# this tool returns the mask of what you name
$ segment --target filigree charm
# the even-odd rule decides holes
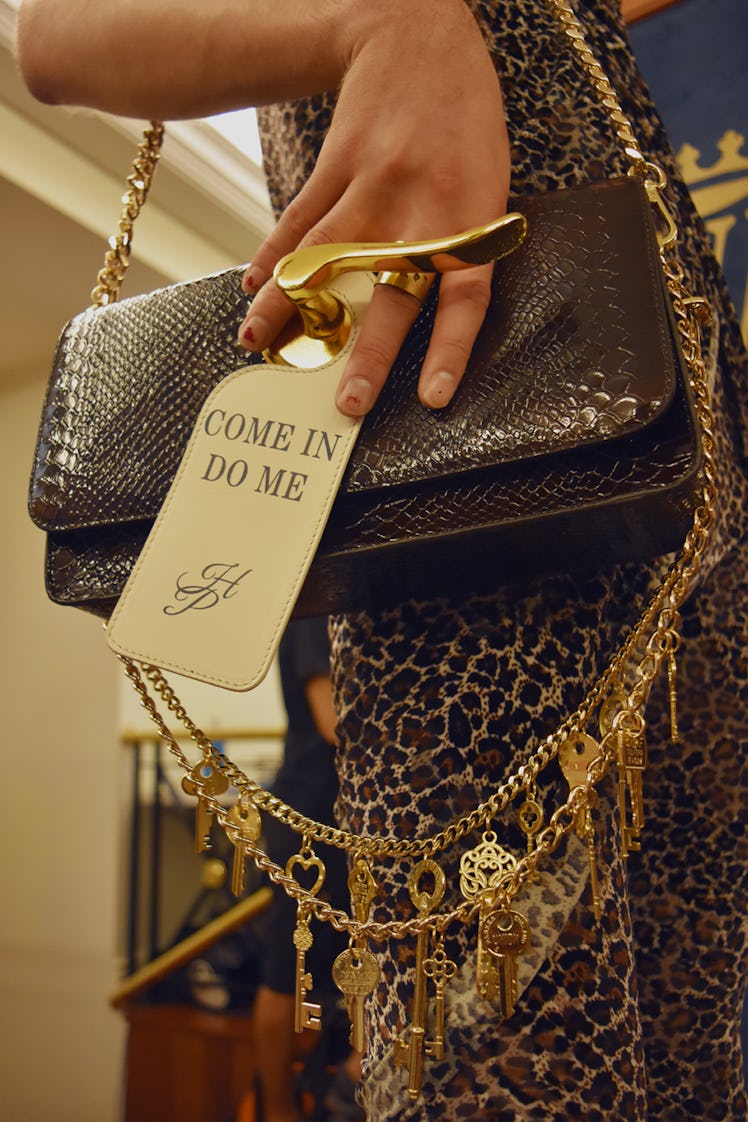
[[[504,878],[515,871],[518,863],[516,856],[497,843],[497,834],[492,830],[486,830],[480,844],[463,854],[460,864],[460,890],[465,899],[472,900],[497,888]]]

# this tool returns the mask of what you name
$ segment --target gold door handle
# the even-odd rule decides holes
[[[512,212],[488,224],[476,227],[455,236],[408,243],[346,243],[311,246],[296,250],[279,261],[274,271],[274,282],[295,304],[300,320],[295,317],[267,352],[271,362],[313,368],[331,360],[345,345],[350,335],[351,323],[348,307],[327,287],[338,275],[353,271],[412,274],[443,273],[487,264],[509,254],[520,245],[526,235],[527,223],[523,214]]]

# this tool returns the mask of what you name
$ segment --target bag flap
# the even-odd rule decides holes
[[[630,177],[514,201],[528,218],[528,237],[521,247],[495,267],[492,304],[471,356],[469,370],[451,405],[438,412],[428,411],[416,398],[416,384],[433,323],[435,293],[415,325],[376,406],[365,421],[342,487],[352,494],[412,484],[627,437],[641,431],[665,410],[674,392],[675,378],[654,229],[640,179]],[[261,356],[247,356],[235,341],[246,306],[239,268],[82,313],[66,326],[59,342],[37,444],[29,503],[32,519],[44,529],[70,529],[154,519],[165,497],[203,401],[221,378]]]
[[[343,486],[351,493],[400,486],[615,440],[639,432],[665,411],[674,394],[675,372],[658,251],[648,202],[640,179],[628,178],[512,201],[529,219],[526,242],[495,266],[491,305],[471,356],[468,372],[450,405],[438,412],[427,410],[417,399],[416,388],[433,321],[435,297],[419,319],[373,412],[364,425]]]
[[[40,426],[30,487],[29,508],[32,519],[43,529],[74,529],[155,518],[175,474],[201,406],[213,388],[231,371],[263,359],[249,355],[237,344],[237,334],[247,306],[241,284],[242,268],[238,268],[85,311],[65,325],[58,344]]]

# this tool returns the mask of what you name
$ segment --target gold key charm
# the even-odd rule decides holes
[[[585,817],[586,839],[588,850],[589,873],[593,912],[595,919],[599,921],[602,915],[596,850],[595,831],[592,815],[592,810],[597,802],[597,791],[591,790],[589,794],[589,801],[585,811]]]
[[[485,950],[496,960],[499,983],[498,992],[502,1017],[506,1019],[512,1016],[517,998],[517,958],[529,943],[530,929],[526,918],[516,910],[496,909],[487,914],[482,925],[482,939]]]
[[[195,827],[195,851],[198,855],[211,848],[210,835],[213,818],[213,814],[204,798],[205,795],[216,796],[224,793],[229,787],[228,779],[211,756],[206,752],[200,762],[182,779],[182,786],[184,791],[195,796],[197,800]]]
[[[228,816],[231,825],[229,839],[233,845],[234,852],[232,870],[232,892],[237,897],[241,897],[245,890],[245,868],[247,855],[245,842],[255,843],[259,838],[261,830],[261,817],[259,811],[246,792],[242,792],[237,802],[230,810]]]
[[[642,773],[646,764],[647,754],[643,720],[639,714],[626,711],[615,715],[612,735],[615,739],[618,768],[618,794],[622,856],[626,857],[632,852],[640,849],[639,835],[643,825]],[[629,801],[632,809],[629,821]]]
[[[313,943],[307,910],[300,904],[293,939],[296,951],[295,1000],[295,1033],[301,1033],[306,1027],[320,1032],[322,1025],[320,1005],[306,1000],[307,994],[311,991],[313,984],[311,973],[306,970],[305,957]]]
[[[417,940],[413,1003],[411,1013],[411,1022],[406,1031],[408,1040],[401,1038],[395,1042],[394,1061],[396,1067],[407,1067],[409,1074],[408,1088],[409,1096],[412,1100],[417,1098],[421,1088],[424,1051],[433,1054],[433,1042],[425,1041],[426,993],[426,975],[424,967],[429,936],[428,928],[424,927],[419,933]],[[408,879],[409,894],[413,903],[422,917],[433,911],[443,897],[446,885],[446,878],[440,866],[432,859],[424,859],[415,866]],[[426,881],[432,881],[432,889],[426,888]]]
[[[667,664],[667,674],[669,709],[671,732],[670,740],[673,745],[677,745],[680,741],[680,734],[678,724],[677,699],[677,665],[675,652],[680,644],[680,637],[674,632],[669,632],[673,637],[674,646],[668,655]]]
[[[380,980],[380,969],[373,955],[362,944],[360,939],[352,938],[349,947],[338,955],[333,964],[332,973],[333,981],[343,994],[351,1023],[350,1044],[358,1053],[363,1053],[366,1047],[365,1016],[365,999],[374,989]]]
[[[485,926],[488,919],[495,911],[495,899],[493,893],[488,893],[482,902],[479,914],[476,959],[476,989],[479,997],[487,1001],[495,1001],[500,992],[500,978],[496,959],[490,952],[484,937]]]
[[[445,1020],[444,993],[447,984],[456,973],[457,968],[455,963],[448,958],[444,949],[441,934],[435,936],[434,947],[430,956],[423,964],[423,974],[433,982],[435,993],[435,1025],[434,1038],[429,1053],[435,1060],[441,1060],[444,1055]]]
[[[585,735],[568,739],[560,746],[558,756],[560,766],[571,792],[587,783],[589,765],[599,755],[601,750],[595,738]],[[575,823],[576,835],[586,843],[588,851],[589,873],[593,913],[598,921],[601,917],[601,910],[594,826],[591,812],[597,801],[597,792],[591,787],[588,792],[587,803],[579,810]]]
[[[630,799],[632,828],[638,833],[644,828],[643,791],[642,780],[648,757],[646,739],[643,731],[637,733],[622,730],[618,734],[619,756],[619,767],[624,769]]]
[[[562,743],[558,750],[558,761],[563,775],[571,791],[587,784],[588,774],[587,770],[592,761],[600,755],[600,749],[596,740],[587,734],[580,734],[569,738]],[[586,808],[582,807],[578,814],[575,823],[575,828],[577,835],[581,840],[585,840],[587,827],[586,818]]]
[[[348,886],[351,896],[353,916],[361,923],[366,922],[372,902],[376,894],[376,884],[368,862],[364,857],[357,855],[353,861],[348,880]]]
[[[544,818],[542,806],[538,801],[535,785],[533,782],[527,789],[526,800],[517,812],[518,823],[527,840],[527,850],[528,856],[532,854],[534,847],[534,839],[542,826]],[[540,880],[536,869],[528,875],[528,883],[536,883]]]
[[[297,912],[297,924],[292,938],[296,951],[295,994],[295,1031],[300,1034],[306,1027],[319,1031],[321,1027],[321,1005],[305,1000],[313,987],[312,974],[306,970],[306,955],[313,942],[309,919],[309,905],[300,900]],[[313,851],[305,836],[300,853],[289,858],[285,870],[286,876],[295,879],[294,871],[298,865],[307,875],[311,869],[317,873],[315,882],[308,891],[311,896],[316,896],[324,882],[327,871],[323,862]]]

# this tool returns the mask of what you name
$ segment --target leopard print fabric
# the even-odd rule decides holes
[[[411,1102],[404,1073],[394,1065],[395,1042],[409,1021],[415,949],[408,943],[374,945],[384,976],[368,1007],[369,1046],[361,1095],[369,1120],[633,1120],[745,1119],[746,1105],[741,1073],[738,1016],[746,965],[746,862],[745,799],[748,722],[745,652],[748,648],[746,539],[748,506],[741,451],[748,420],[748,369],[722,282],[632,55],[614,2],[585,0],[578,5],[592,44],[622,98],[644,150],[668,171],[670,203],[679,216],[681,255],[693,291],[706,293],[720,315],[715,400],[722,491],[718,525],[703,578],[684,612],[679,745],[668,743],[667,692],[658,682],[648,705],[650,763],[646,777],[647,828],[642,852],[622,860],[612,779],[606,781],[596,813],[603,918],[596,924],[591,913],[586,849],[572,836],[516,903],[532,924],[532,944],[519,963],[519,997],[514,1015],[504,1023],[475,993],[475,928],[447,929],[444,946],[458,968],[446,991],[447,1038],[443,1060],[425,1059],[422,1095]],[[332,618],[333,673],[340,724],[340,822],[362,835],[428,836],[487,796],[579,702],[601,672],[665,565],[662,561],[625,565],[588,577],[557,576],[463,602],[408,603],[377,615],[353,614]],[[500,73],[511,137],[514,194],[551,190],[626,171],[625,161],[581,71],[541,0],[473,1],[472,8]],[[276,208],[281,210],[309,176],[333,110],[333,97],[325,96],[261,110],[269,185]],[[405,864],[377,868],[376,919],[412,916]],[[546,816],[565,798],[566,787],[555,763],[541,776],[538,791]],[[444,910],[458,902],[459,861],[474,836],[442,855],[449,888]],[[520,854],[526,844],[512,807],[494,825],[500,843]]]
[[[748,637],[746,547],[716,567],[684,611],[679,746],[669,744],[667,689],[659,682],[648,704],[650,761],[646,786],[647,827],[642,852],[621,860],[613,780],[608,779],[596,815],[603,918],[596,924],[591,911],[585,851],[575,839],[544,868],[539,884],[523,891],[520,908],[532,924],[532,953],[520,961],[520,997],[514,1017],[503,1023],[475,995],[475,928],[447,933],[447,952],[461,968],[447,990],[448,1050],[442,1062],[426,1061],[422,1100],[410,1104],[393,1057],[396,1037],[408,1022],[414,947],[397,943],[380,948],[384,976],[371,1009],[372,1043],[363,1097],[371,1119],[660,1119],[745,1118],[737,1018],[745,966],[745,794],[748,787],[745,654]],[[536,741],[577,704],[647,590],[640,568],[632,565],[581,584],[565,576],[466,605],[420,604],[372,618],[351,616],[334,620],[336,683],[346,743],[340,759],[342,819],[355,832],[424,836],[471,807],[521,761],[523,746]],[[404,888],[409,867],[379,870],[377,919],[412,915]],[[565,789],[554,763],[538,787],[546,814],[559,803]],[[523,845],[514,810],[495,824],[501,842],[517,852]],[[455,905],[459,853],[449,853],[445,866]]]

